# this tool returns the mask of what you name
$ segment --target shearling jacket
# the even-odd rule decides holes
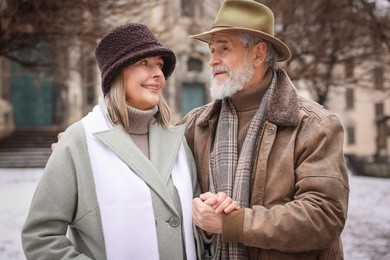
[[[222,242],[242,243],[249,248],[250,259],[278,259],[282,260],[297,259],[330,259],[334,260],[343,259],[343,254],[340,235],[346,222],[349,191],[348,177],[343,154],[343,129],[338,118],[314,102],[298,97],[291,81],[283,70],[278,69],[276,73],[278,82],[270,106],[260,144],[256,155],[254,168],[251,176],[250,207],[224,215],[222,219]],[[209,191],[209,158],[213,143],[221,104],[221,100],[217,101],[194,110],[187,115],[180,123],[187,122],[186,137],[195,158],[199,180],[202,192]]]
[[[107,259],[106,253],[101,214],[96,191],[93,172],[91,166],[84,128],[82,122],[77,122],[68,128],[60,139],[47,164],[34,196],[28,217],[22,231],[23,248],[28,259]],[[184,126],[169,128],[162,127],[156,123],[149,123],[149,144],[151,158],[150,162],[131,140],[128,134],[121,125],[116,125],[111,129],[93,134],[111,150],[142,179],[148,184],[153,204],[160,259],[185,259],[180,204],[177,191],[170,179],[170,174],[178,153],[178,144],[183,143],[186,148],[188,164],[191,173],[193,192],[198,191],[195,169],[193,158],[184,138]],[[175,225],[171,225],[171,219],[176,219]],[[159,176],[163,177],[166,182],[160,181]],[[69,226],[69,239],[66,235]],[[112,187],[114,193],[116,187]]]

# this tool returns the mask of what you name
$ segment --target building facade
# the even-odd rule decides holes
[[[88,113],[96,103],[101,92],[98,69],[93,56],[94,46],[88,46],[75,37],[65,42],[66,51],[52,53],[50,62],[56,65],[50,69],[30,71],[0,57],[0,99],[13,110],[7,112],[8,124],[13,121],[16,128],[51,128],[62,130]],[[177,56],[176,70],[166,84],[164,94],[173,112],[174,120],[178,120],[190,110],[211,101],[208,90],[209,86],[210,71],[207,64],[209,55],[208,45],[187,37],[210,28],[222,0],[206,2],[199,0],[172,0],[170,1],[142,1],[142,10],[135,16],[124,15],[109,19],[113,26],[129,22],[138,22],[146,24],[159,38],[165,45],[173,49]],[[345,142],[345,153],[373,161],[377,160],[386,161],[390,156],[390,99],[386,93],[390,87],[389,54],[377,64],[359,64],[353,68],[353,73],[349,70],[344,72],[358,74],[368,82],[364,87],[349,84],[332,88],[329,97],[328,108],[339,116],[344,126],[346,135]],[[304,87],[298,90],[304,95],[310,97]],[[0,125],[4,121],[0,116]],[[384,61],[387,65],[382,67]]]

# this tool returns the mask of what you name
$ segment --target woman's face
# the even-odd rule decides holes
[[[162,69],[164,62],[162,57],[158,56],[154,56],[145,58],[135,63],[130,65],[124,69],[123,74],[127,104],[132,107],[141,110],[148,110],[159,104],[160,97],[165,84],[165,78]]]

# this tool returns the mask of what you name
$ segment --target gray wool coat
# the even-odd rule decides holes
[[[106,259],[106,255],[102,222],[95,187],[93,174],[89,159],[85,134],[82,123],[78,121],[67,129],[50,157],[33,198],[28,216],[22,231],[22,243],[27,259]],[[152,198],[155,218],[160,259],[185,259],[183,240],[182,223],[177,226],[171,226],[168,221],[173,218],[182,219],[179,199],[177,191],[172,182],[170,175],[181,141],[185,144],[194,193],[198,193],[198,189],[194,160],[184,138],[184,127],[163,128],[157,124],[150,123],[149,129],[150,161],[139,150],[120,124],[109,130],[97,133],[94,135],[127,164],[140,177],[148,184]],[[155,178],[155,174],[160,174],[167,183]]]

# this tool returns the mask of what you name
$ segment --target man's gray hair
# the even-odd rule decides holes
[[[244,32],[239,32],[238,35],[239,38],[244,45],[245,49],[248,49],[260,42],[262,42],[266,43],[267,47],[267,52],[265,62],[266,66],[267,65],[273,69],[276,69],[276,54],[275,50],[273,46],[270,42],[259,37],[253,34]]]

